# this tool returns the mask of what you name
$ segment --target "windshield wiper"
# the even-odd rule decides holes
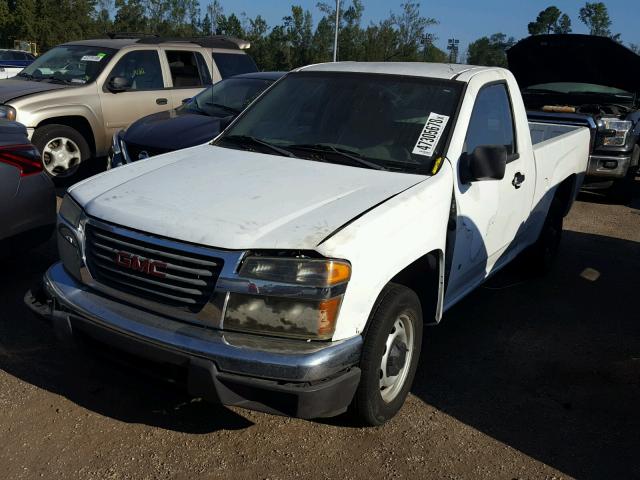
[[[239,110],[219,103],[209,102],[205,102],[206,105],[208,105],[216,107],[232,113],[238,115],[241,111]]]
[[[67,84],[71,83],[70,81],[56,76],[50,76],[46,77],[43,77],[43,80],[49,80],[53,82],[65,84]]]
[[[330,144],[319,143],[315,144],[299,144],[287,145],[287,148],[325,152],[331,152],[337,154],[342,158],[350,160],[352,164],[378,170],[386,170],[386,168],[379,164],[365,159],[357,152],[341,148]]]
[[[17,74],[17,76],[25,78],[29,80],[38,80],[33,75],[23,72],[21,72]]]
[[[229,135],[221,138],[220,141],[226,141],[240,145],[257,145],[268,149],[281,155],[293,158],[297,158],[293,153],[287,150],[255,137],[244,135]]]

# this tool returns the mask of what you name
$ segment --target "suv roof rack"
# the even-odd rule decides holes
[[[140,32],[107,32],[106,34],[109,39],[136,39],[146,37],[155,37],[159,38],[160,37],[156,34]]]
[[[250,42],[238,38],[220,35],[214,35],[216,36],[196,37],[171,37],[145,36],[138,39],[137,43],[146,44],[177,43],[193,43],[208,48],[218,48],[242,50],[250,48]],[[134,36],[135,37],[123,37],[126,38],[139,38]]]

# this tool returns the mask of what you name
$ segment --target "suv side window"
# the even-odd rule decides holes
[[[505,145],[508,155],[516,154],[515,132],[510,99],[505,84],[499,83],[484,88],[478,93],[467,132],[464,148],[464,153],[472,153],[477,146],[486,145]]]
[[[140,51],[133,51],[126,54],[121,58],[111,72],[109,78],[116,76],[128,78],[130,85],[129,91],[148,90],[159,90],[164,88],[161,65],[157,51],[147,50]]]
[[[167,58],[169,65],[174,88],[190,88],[204,86],[204,79],[201,78],[196,57],[196,52],[186,51],[166,51]]]
[[[238,54],[214,52],[212,53],[213,59],[223,79],[239,74],[257,72],[258,69],[253,59],[249,55],[243,54]]]

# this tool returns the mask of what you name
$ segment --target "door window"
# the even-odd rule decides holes
[[[505,84],[495,84],[482,89],[478,94],[471,117],[464,146],[464,153],[472,153],[475,148],[482,145],[504,145],[508,155],[514,154],[516,150],[513,118],[511,108],[511,104]]]
[[[245,54],[237,54],[213,52],[213,59],[223,79],[239,74],[257,72],[258,70],[256,64],[250,56]]]
[[[204,79],[201,78],[195,52],[185,51],[166,51],[167,58],[169,65],[174,88],[191,88],[205,85]]]
[[[130,86],[129,91],[144,90],[158,90],[164,88],[162,72],[158,54],[156,51],[146,50],[128,52],[120,59],[114,68],[111,73],[110,78],[117,76],[126,78],[129,82]]]

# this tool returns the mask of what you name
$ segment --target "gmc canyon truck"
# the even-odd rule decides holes
[[[586,171],[590,139],[588,128],[528,122],[516,80],[506,69],[443,64],[346,62],[308,66],[288,74],[259,97],[213,142],[140,161],[96,176],[71,187],[62,202],[57,230],[61,261],[45,272],[41,294],[27,295],[27,303],[51,319],[59,336],[85,338],[154,362],[179,368],[191,394],[222,403],[305,418],[333,416],[351,409],[364,424],[378,425],[394,416],[405,400],[416,372],[425,325],[438,324],[444,312],[526,249],[535,269],[548,265],[557,250],[565,214],[569,211]]]
[[[581,125],[590,128],[592,135],[592,149],[585,181],[585,189],[607,189],[612,198],[625,203],[631,199],[633,183],[640,163],[640,56],[616,41],[605,37],[573,34],[567,35],[534,35],[519,42],[507,52],[509,66],[520,86],[530,120],[551,123]]]

